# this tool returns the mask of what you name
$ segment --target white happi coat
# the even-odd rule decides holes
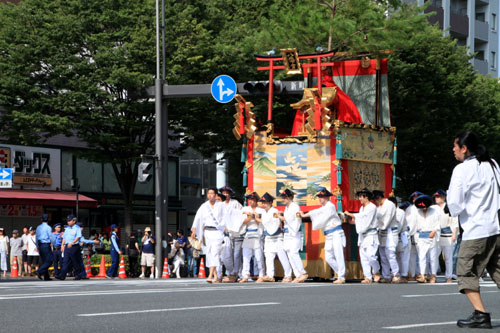
[[[300,214],[300,209],[299,205],[292,201],[285,209],[284,214],[285,221],[284,226],[284,250],[286,251],[299,252],[302,246],[301,241],[301,234],[300,227],[301,229],[302,220]]]
[[[229,203],[223,202],[225,208],[224,219],[224,223],[226,228],[231,236],[232,237],[240,237],[244,232],[244,227],[242,221],[242,205],[236,200],[230,199]]]
[[[406,212],[403,210],[397,207],[396,212],[396,221],[399,232],[399,239],[397,247],[397,252],[401,252],[407,247],[410,242],[410,236],[409,229],[406,217]]]
[[[272,207],[266,212],[264,208],[261,219],[265,234],[264,253],[276,253],[283,249],[283,233],[281,227],[281,222],[279,218],[279,212],[276,208]]]
[[[206,255],[207,266],[212,267],[220,266],[220,255],[222,243],[224,236],[224,231],[225,227],[224,222],[224,214],[225,208],[223,203],[215,201],[213,208],[212,209],[209,201],[208,201],[201,205],[196,214],[193,223],[193,227],[196,228],[196,234],[198,239],[204,240],[206,247],[203,251]]]
[[[399,232],[397,228],[396,211],[396,207],[392,201],[385,199],[382,205],[377,208],[377,214],[379,234],[379,242],[380,246],[391,248],[396,247],[399,239]]]
[[[443,208],[438,205],[433,206],[440,211],[440,224],[439,247],[448,247],[454,245],[451,239],[453,231],[458,227],[458,217],[452,217],[448,214],[444,212],[444,205]],[[447,228],[449,228],[451,231],[448,232]]]
[[[263,233],[263,226],[259,223],[258,223],[253,219],[246,224],[246,232],[244,238],[242,247],[245,248],[256,249],[261,248],[261,237]],[[261,214],[265,212],[265,210],[258,207],[253,211],[252,207],[248,206],[242,208],[241,213],[241,222],[249,216],[244,213],[250,213]]]
[[[419,247],[424,248],[434,248],[438,246],[440,227],[440,217],[441,213],[439,209],[433,206],[429,207],[425,217],[424,214],[423,209],[416,209],[416,212],[412,213],[409,217],[408,223],[415,227],[415,239]],[[434,238],[424,238],[419,236],[419,232],[431,232],[436,231]]]
[[[207,201],[201,205],[196,214],[193,223],[193,228],[196,228],[196,232],[197,238],[201,240],[204,235],[206,240],[211,239],[220,239],[222,242],[223,236],[223,232],[225,227],[224,220],[224,216],[225,208],[223,203],[216,201],[212,210],[209,201]],[[215,227],[217,230],[209,234],[204,232],[205,227]]]
[[[335,205],[331,201],[327,201],[325,205],[317,209],[312,210],[308,213],[311,219],[312,225],[312,230],[316,230],[320,229],[324,232],[331,230],[336,227],[341,226],[342,222],[339,217],[337,213]],[[347,246],[346,245],[346,240],[344,232],[341,228],[340,230],[330,233],[326,234],[325,245],[325,251],[333,251],[334,248],[333,243],[335,240],[341,242],[343,247]]]
[[[365,247],[379,244],[378,234],[376,229],[378,224],[377,217],[377,206],[370,201],[367,206],[361,206],[359,213],[354,213],[356,230],[358,234],[358,246]]]

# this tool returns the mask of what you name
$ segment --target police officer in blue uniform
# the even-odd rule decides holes
[[[60,270],[60,266],[62,269],[62,260],[63,262],[61,247],[63,238],[63,234],[61,231],[61,224],[59,223],[54,225],[54,230],[53,234],[55,239],[55,241],[53,245],[53,258],[54,276],[58,275]]]
[[[55,242],[55,238],[52,233],[52,229],[47,223],[49,218],[48,214],[43,214],[41,218],[42,223],[37,227],[36,232],[37,247],[39,252],[42,263],[38,270],[35,273],[40,280],[44,280],[46,281],[51,280],[49,275],[48,268],[52,265],[53,259],[53,255],[51,245]]]
[[[61,246],[64,257],[63,260],[63,266],[59,274],[54,277],[60,280],[65,280],[67,272],[73,267],[75,271],[75,280],[81,280],[81,264],[80,247],[79,243],[81,236],[81,232],[80,228],[76,224],[76,216],[70,214],[67,219],[68,226],[65,230],[63,236],[62,246]]]
[[[111,279],[112,278],[117,277],[118,267],[119,261],[119,257],[122,253],[119,246],[119,238],[117,235],[118,227],[116,224],[112,224],[111,227],[112,234],[111,235],[111,247],[110,251],[112,260],[112,264],[107,273],[106,279],[107,278]]]

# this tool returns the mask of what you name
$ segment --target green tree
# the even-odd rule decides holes
[[[1,133],[16,143],[32,144],[56,134],[75,135],[93,149],[86,152],[86,157],[91,160],[110,162],[122,193],[125,206],[125,231],[130,234],[132,214],[132,200],[136,182],[138,157],[143,153],[151,153],[154,140],[154,105],[148,102],[144,92],[146,86],[152,85],[155,65],[154,18],[154,0],[102,0],[96,1],[62,0],[49,1],[25,0],[17,6],[0,4],[0,104],[2,109]]]
[[[440,188],[447,189],[452,170],[456,163],[452,152],[453,136],[463,129],[474,130],[489,143],[495,144],[498,140],[498,117],[500,109],[499,96],[499,83],[495,80],[481,75],[474,71],[465,48],[457,46],[456,42],[447,37],[442,38],[442,32],[430,26],[409,41],[407,47],[391,56],[389,62],[389,74],[392,123],[397,127],[398,147],[398,158],[397,173],[399,181],[397,193],[404,197],[415,190],[430,193]],[[498,144],[492,147],[493,152],[497,151]]]
[[[303,53],[314,52],[318,46],[327,47],[339,52],[345,52],[349,54],[361,54],[371,53],[375,54],[380,50],[401,48],[411,36],[428,25],[426,19],[427,15],[420,15],[423,8],[410,5],[396,1],[342,0],[312,0],[306,1],[284,0],[277,2],[270,7],[269,15],[262,17],[262,30],[254,37],[254,45],[262,50],[274,47],[278,48],[297,47]]]

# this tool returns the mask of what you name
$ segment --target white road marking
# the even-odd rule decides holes
[[[447,325],[456,324],[457,321],[452,321],[448,322],[431,323],[415,324],[403,325],[397,326],[383,327],[383,329],[402,329],[413,328],[429,326],[436,326]]]
[[[28,281],[9,281],[9,283],[0,283],[0,289],[13,289],[22,287],[31,286],[38,288],[42,287],[46,288],[64,286],[77,286],[100,285],[150,285],[154,284],[165,285],[186,285],[184,286],[200,284],[198,285],[206,284],[206,280],[170,279],[143,279],[145,280],[137,279],[117,279],[113,280],[101,279],[93,279],[82,281],[77,281],[72,279],[64,281],[55,280],[48,282],[43,282],[38,280]]]
[[[132,314],[143,313],[166,312],[176,311],[195,310],[211,309],[220,308],[233,308],[237,307],[260,306],[279,305],[282,303],[272,302],[266,303],[257,303],[237,304],[215,305],[206,306],[188,307],[178,308],[156,309],[145,310],[127,311],[118,312],[98,313],[81,314],[77,314],[77,316],[84,317],[104,316],[117,315]]]
[[[457,321],[451,321],[447,322],[430,323],[412,324],[396,326],[383,327],[383,329],[394,329],[392,330],[403,329],[414,328],[432,326],[454,325],[456,325]],[[499,321],[498,319],[492,319],[492,322]]]
[[[224,286],[210,287],[212,286],[193,288],[175,288],[161,289],[133,289],[113,290],[73,291],[65,292],[61,291],[48,293],[39,293],[9,294],[0,296],[0,300],[28,299],[41,298],[61,297],[92,296],[115,295],[132,294],[155,293],[203,292],[227,290],[232,291],[246,290],[275,289],[301,288],[318,287],[331,287],[331,284],[306,284],[284,285],[279,284],[274,286],[268,286],[256,287],[255,285],[241,286]]]
[[[422,297],[427,297],[442,296],[461,295],[462,295],[461,293],[457,292],[453,293],[448,293],[430,294],[426,294],[408,295],[401,295],[401,297],[409,298]],[[498,291],[482,291],[481,294],[488,293],[498,293]]]

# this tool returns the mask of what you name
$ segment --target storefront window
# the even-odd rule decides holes
[[[121,193],[121,191],[117,181],[116,178],[115,174],[111,165],[112,164],[105,164],[104,167],[104,192],[107,193]]]
[[[71,153],[66,151],[62,151],[61,158],[61,190],[64,191],[72,191],[71,180],[73,178],[72,171],[72,155]]]
[[[81,159],[77,159],[76,172],[77,170],[77,177],[79,181],[80,189],[81,192],[102,192],[102,163],[91,162]]]

